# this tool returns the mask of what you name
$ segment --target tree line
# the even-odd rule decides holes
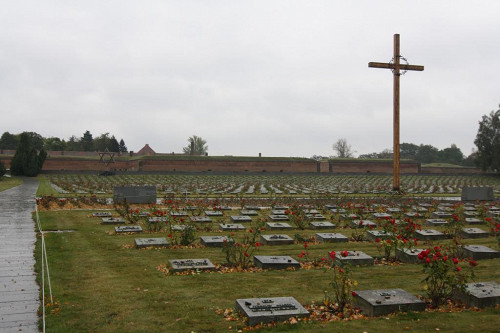
[[[109,133],[104,133],[94,138],[92,134],[87,129],[81,137],[72,136],[67,140],[56,137],[51,137],[45,138],[35,132],[24,132],[20,134],[12,134],[8,132],[4,132],[0,138],[0,149],[12,150],[16,150],[21,140],[21,135],[26,134],[30,139],[31,143],[36,150],[40,151],[42,148],[46,151],[104,151],[107,149],[112,152],[128,152],[127,147],[123,139],[117,140],[114,135],[110,135]]]

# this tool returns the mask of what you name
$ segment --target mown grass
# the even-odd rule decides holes
[[[196,258],[208,258],[215,263],[225,263],[224,254],[219,248],[165,249],[140,250],[125,247],[132,244],[135,237],[166,237],[166,231],[155,234],[131,235],[119,235],[109,234],[114,226],[102,226],[99,219],[90,217],[91,211],[41,211],[42,230],[74,230],[74,232],[45,234],[54,296],[61,307],[52,314],[53,306],[48,309],[47,332],[220,332],[243,328],[243,322],[229,322],[215,312],[216,308],[232,308],[237,298],[284,296],[293,296],[303,304],[322,301],[324,291],[328,290],[332,272],[324,269],[288,271],[267,271],[252,273],[204,273],[182,276],[166,275],[155,268],[159,265],[167,264],[169,259]],[[468,332],[472,330],[484,332],[495,332],[499,328],[493,321],[500,314],[500,310],[488,309],[480,312],[399,314],[395,316],[365,320],[326,323],[312,322],[295,325],[279,325],[262,331],[280,332],[285,331],[316,332],[364,332],[399,331],[424,332],[433,331],[437,328],[445,332]],[[354,278],[359,282],[358,289],[387,288],[402,288],[413,294],[423,294],[422,285],[423,274],[419,265],[404,264],[395,266],[354,267]],[[375,256],[379,255],[374,242],[356,242],[339,244],[311,244],[307,250],[312,258],[325,257],[330,250],[360,250]],[[500,272],[498,260],[482,260],[476,270],[477,281],[500,281]],[[279,246],[260,246],[258,255],[290,255],[296,257],[305,248],[300,244]],[[469,244],[482,244],[497,248],[495,238],[489,238],[464,241]],[[292,236],[297,232],[306,236],[314,235],[315,230],[283,232]],[[349,236],[353,229],[338,229],[332,230]],[[207,235],[214,234],[220,235],[227,234],[213,231],[199,234]],[[234,237],[238,240],[244,232],[237,232]],[[40,240],[36,251],[40,253]]]
[[[0,177],[0,192],[14,187],[19,185],[23,183],[22,179],[15,177]]]

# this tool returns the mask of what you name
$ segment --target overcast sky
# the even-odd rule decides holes
[[[412,64],[425,66],[424,72],[409,72],[401,78],[401,142],[430,144],[442,150],[454,143],[467,155],[471,152],[481,116],[498,109],[500,99],[500,0],[394,1],[291,1],[186,0],[130,1],[45,1],[5,0],[0,3],[0,132],[34,131],[45,137],[81,137],[87,129],[95,136],[108,132],[124,140],[130,150],[137,151],[147,142],[156,152],[181,152],[190,135],[198,135],[208,141],[209,155],[274,156],[292,156],[333,155],[332,145],[338,138],[346,138],[358,155],[392,148],[392,72],[386,69],[368,68],[368,61],[389,62],[393,55],[393,33],[401,34],[401,54]]]

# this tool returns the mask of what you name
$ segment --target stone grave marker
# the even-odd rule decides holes
[[[276,209],[272,209],[271,212],[272,215],[286,215],[285,212],[285,210]]]
[[[482,220],[481,219],[468,217],[469,218],[465,218],[465,221],[466,223],[474,225],[475,224],[484,224],[484,221]]]
[[[422,215],[418,212],[406,212],[404,215],[409,218],[417,218],[421,216]]]
[[[135,240],[135,244],[136,248],[156,247],[168,247],[169,244],[166,238],[136,238]]]
[[[466,245],[462,247],[462,252],[464,256],[464,257],[471,258],[474,260],[489,259],[500,258],[500,252],[485,246],[481,245]]]
[[[374,258],[361,251],[347,251],[348,255],[344,257],[341,253],[337,253],[335,256],[338,260],[351,263],[353,265],[361,265],[359,266],[368,265],[373,265],[374,263]]]
[[[271,219],[273,221],[288,221],[289,219],[289,217],[285,215],[269,215],[269,219]]]
[[[248,325],[253,326],[261,323],[280,322],[287,320],[292,317],[308,317],[310,314],[294,297],[274,297],[272,298],[260,298],[238,299],[236,300],[235,309],[240,312],[246,317],[248,318]]]
[[[168,221],[168,218],[164,217],[155,216],[148,218],[148,222],[151,223],[164,222]]]
[[[426,241],[435,240],[441,240],[446,239],[446,235],[443,233],[433,229],[423,229],[421,230],[417,230],[415,231],[415,235],[418,240],[428,240]]]
[[[330,212],[334,214],[338,214],[337,213],[341,214],[345,214],[346,212],[346,210],[341,208],[340,209],[338,208],[333,208],[329,210],[331,211]]]
[[[187,226],[185,225],[171,225],[171,230],[174,231],[183,231],[185,230]]]
[[[287,223],[281,222],[267,222],[266,225],[266,229],[269,230],[286,230],[293,229],[293,227]]]
[[[478,216],[480,214],[476,211],[466,211],[462,214],[464,214],[464,216],[473,218],[474,217]]]
[[[186,217],[188,216],[188,212],[186,211],[171,211],[170,214],[172,217]]]
[[[460,233],[463,238],[485,238],[489,236],[489,233],[479,228],[463,228]]]
[[[245,227],[241,224],[219,224],[219,228],[223,231],[238,231],[245,230]]]
[[[156,204],[157,198],[156,186],[115,186],[113,192],[113,196],[114,202],[118,203],[124,200],[128,203],[137,204]]]
[[[173,272],[179,272],[189,270],[211,270],[216,269],[214,265],[210,260],[205,258],[206,259],[177,259],[169,260]]]
[[[330,222],[310,222],[310,225],[311,229],[331,229],[336,227],[336,225]]]
[[[465,291],[460,291],[455,293],[453,299],[460,301],[464,303],[469,307],[475,307],[479,308],[490,307],[494,307],[500,304],[500,284],[493,281],[486,282],[478,282],[470,283],[466,284]]]
[[[389,219],[393,217],[390,214],[386,213],[374,213],[372,214],[374,218],[381,219]]]
[[[306,214],[311,214],[316,215],[321,213],[318,210],[314,209],[305,209],[304,212]]]
[[[319,221],[322,220],[326,220],[325,216],[321,214],[306,214],[305,217],[311,220],[315,220]]]
[[[204,245],[208,247],[223,247],[225,241],[226,242],[230,243],[234,242],[234,240],[226,236],[200,236],[201,242]]]
[[[285,234],[274,234],[270,235],[261,235],[261,241],[263,244],[270,245],[272,245],[293,244],[294,242],[293,238]]]
[[[441,219],[445,218],[449,218],[452,217],[452,214],[447,212],[441,211],[436,211],[432,213],[433,216]]]
[[[351,227],[356,228],[364,228],[362,227],[374,228],[378,225],[377,224],[369,220],[355,220],[351,221]]]
[[[120,233],[140,233],[143,231],[141,227],[139,226],[117,226],[113,229],[115,229],[115,233],[119,234]]]
[[[300,263],[296,260],[289,256],[254,256],[254,265],[261,268],[266,269],[279,269],[296,268],[296,269],[300,268]]]
[[[244,215],[234,215],[230,217],[231,221],[232,222],[236,223],[237,222],[243,223],[244,222],[252,222],[252,218],[250,216]]]
[[[449,222],[443,219],[427,219],[425,223],[425,225],[432,226],[444,226],[448,224]]]
[[[462,188],[461,199],[463,201],[494,201],[494,197],[493,188],[491,187],[464,187]]]
[[[414,311],[418,312],[426,310],[426,303],[402,289],[380,289],[378,290],[360,290],[355,291],[356,295],[354,298],[355,305],[361,308],[363,314],[370,316],[381,316],[397,312],[403,312]]]
[[[112,217],[112,213],[110,212],[93,212],[92,215],[92,217],[98,217],[102,218],[107,217]]]
[[[190,219],[192,222],[199,223],[211,223],[212,221],[212,219],[210,217],[206,216],[191,216]]]
[[[101,223],[105,225],[121,224],[125,224],[125,220],[123,218],[119,217],[104,217],[106,218],[102,218]]]
[[[316,233],[315,235],[316,239],[320,242],[348,242],[348,237],[339,233]]]
[[[400,249],[396,249],[395,254],[396,258],[402,262],[407,263],[419,263],[421,262],[418,256],[425,249],[419,249],[421,248],[415,249],[411,249],[404,248]]]
[[[214,217],[223,216],[223,212],[219,210],[215,210],[217,211],[205,211],[205,215],[207,216]]]
[[[276,210],[280,210],[284,211],[289,209],[291,207],[287,206],[277,205],[279,206],[273,206],[272,209]]]
[[[251,206],[244,206],[244,210],[254,211],[258,211],[262,209],[261,208],[260,206],[253,206],[249,205]],[[245,215],[244,213],[243,215]]]
[[[258,214],[259,213],[255,210],[249,210],[243,209],[245,210],[241,210],[240,213],[241,215],[250,216],[257,216]]]
[[[366,233],[367,239],[372,241],[376,241],[377,239],[381,240],[385,240],[390,238],[392,237],[392,233],[389,233],[382,230],[367,230]]]

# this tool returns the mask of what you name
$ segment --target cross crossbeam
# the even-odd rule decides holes
[[[400,53],[400,34],[394,34],[394,51],[393,62],[387,63],[373,62],[369,62],[368,66],[374,68],[392,69],[394,78],[393,81],[393,191],[400,191],[400,82],[401,70],[406,71],[410,70],[415,71],[423,71],[425,66],[417,65],[401,64],[400,61],[402,57]]]

